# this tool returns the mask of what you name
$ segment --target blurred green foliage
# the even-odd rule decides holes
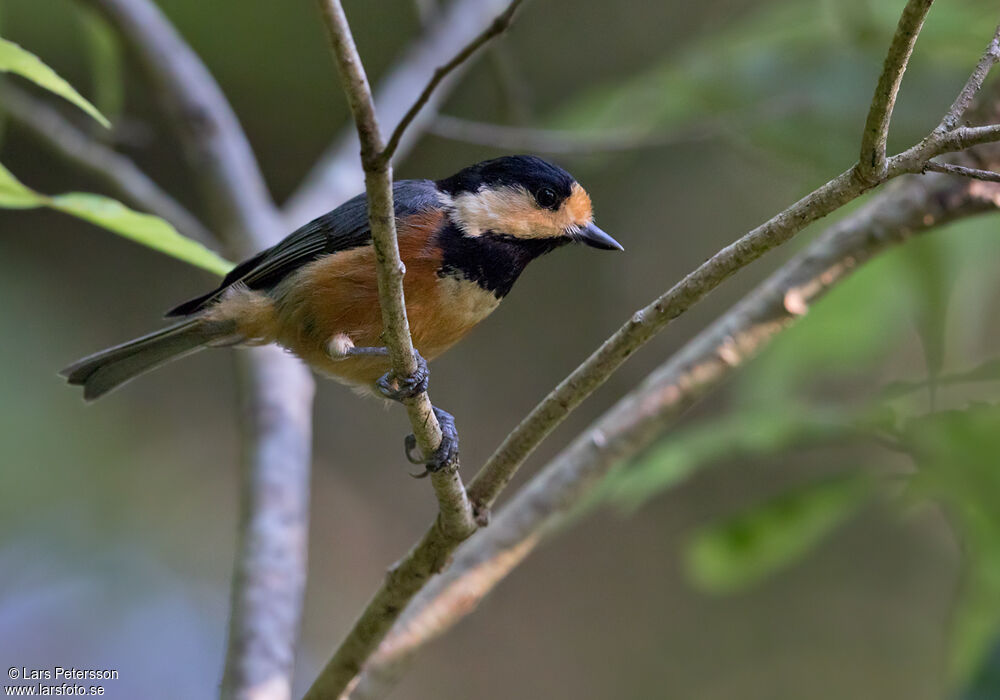
[[[614,129],[648,137],[687,130],[715,132],[733,142],[745,141],[823,173],[848,166],[857,150],[861,124],[871,98],[871,87],[898,18],[898,4],[874,0],[804,0],[761,3],[754,10],[655,61],[646,71],[615,84],[598,87],[567,104],[551,117],[551,125],[586,130]],[[982,53],[993,27],[982,20],[995,6],[986,0],[956,0],[933,7],[912,60],[917,68],[925,59],[933,62],[931,73],[965,74]],[[936,115],[897,109],[894,116],[892,137],[918,138]],[[910,71],[902,88],[940,95],[942,114],[962,82],[955,83],[953,91],[942,92],[940,80],[928,80],[928,73]]]
[[[788,491],[749,510],[717,524],[703,529],[691,539],[685,553],[686,566],[690,579],[704,590],[719,593],[731,593],[758,582],[800,557],[822,541],[825,536],[854,513],[870,497],[872,490],[870,480],[856,475],[831,478]]]

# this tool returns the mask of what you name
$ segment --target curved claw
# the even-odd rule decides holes
[[[406,458],[413,464],[425,465],[425,471],[420,474],[410,474],[415,478],[423,478],[431,473],[439,471],[457,463],[459,452],[458,434],[454,418],[451,414],[436,407],[432,407],[441,427],[442,437],[440,445],[429,458],[418,458],[414,456],[417,449],[416,437],[412,434],[407,435],[404,441]]]
[[[425,460],[420,456],[418,457],[413,455],[420,453],[414,451],[418,449],[415,434],[408,434],[404,440],[404,445],[405,455],[407,459],[411,464],[420,465],[425,465]]]
[[[426,361],[414,347],[414,357],[417,365],[415,373],[411,376],[402,378],[396,376],[390,371],[376,381],[376,387],[383,396],[390,400],[401,402],[414,397],[426,391],[429,383],[429,369]]]

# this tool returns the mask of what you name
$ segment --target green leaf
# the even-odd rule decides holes
[[[99,195],[86,193],[72,193],[50,196],[39,193],[25,186],[0,164],[0,207],[13,208],[29,208],[46,207],[66,213],[88,221],[148,247],[222,276],[232,268],[232,264],[197,242],[183,236],[167,222],[158,217],[132,210],[116,200]]]
[[[18,180],[0,163],[0,207],[7,208],[35,208],[43,205],[40,201],[40,195],[24,185]]]
[[[0,71],[15,73],[60,96],[76,105],[105,127],[110,129],[110,122],[87,100],[68,83],[36,56],[10,41],[0,38]]]
[[[812,549],[824,538],[860,508],[872,495],[872,481],[856,474],[811,484],[787,493],[721,523],[702,530],[693,537],[685,552],[686,570],[692,581],[702,590],[722,594],[734,592],[759,582],[777,571],[790,565]]]

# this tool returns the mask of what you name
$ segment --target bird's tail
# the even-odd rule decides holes
[[[208,345],[239,341],[233,335],[236,325],[232,323],[210,322],[198,318],[184,321],[83,358],[60,372],[70,384],[84,386],[84,399],[90,401],[100,397],[135,377],[175,359],[199,350]]]

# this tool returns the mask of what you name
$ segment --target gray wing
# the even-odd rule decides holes
[[[185,316],[199,311],[215,300],[228,288],[239,283],[253,289],[269,289],[300,267],[321,257],[370,244],[371,236],[368,224],[366,194],[360,194],[331,211],[302,226],[280,242],[238,265],[226,275],[219,287],[203,295],[185,302],[167,312],[166,317]],[[394,183],[393,190],[396,219],[404,218],[438,205],[436,185],[430,180],[402,180]]]

